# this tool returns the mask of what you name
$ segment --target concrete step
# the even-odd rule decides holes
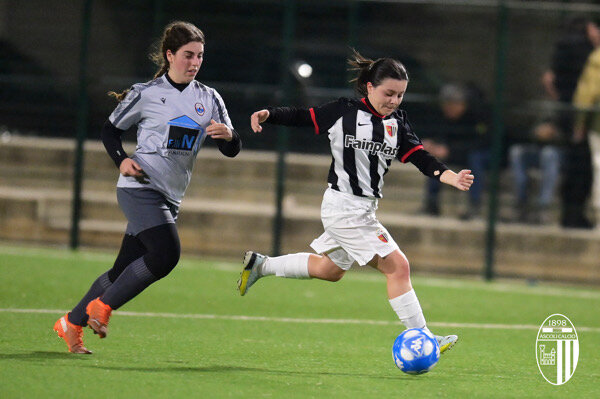
[[[499,225],[497,231],[496,272],[500,276],[600,284],[600,230],[590,231],[566,230],[556,227],[538,227],[516,225]],[[377,215],[410,259],[413,270],[460,274],[482,274],[487,226],[481,221],[460,221],[452,219],[405,215],[380,211]],[[190,200],[185,202],[178,224],[183,250],[187,253],[237,258],[248,248],[270,253],[274,205],[227,200]],[[70,223],[70,207],[64,205],[70,200],[70,192],[62,190],[29,190],[10,188],[0,188],[0,239],[6,239],[64,244],[68,242]],[[82,244],[90,246],[115,247],[119,245],[126,223],[117,206],[114,196],[101,193],[84,194],[83,218],[80,224]],[[310,251],[308,244],[322,232],[318,207],[295,206],[284,211],[283,253]],[[567,258],[570,267],[564,267]]]

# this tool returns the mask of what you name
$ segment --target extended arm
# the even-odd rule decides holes
[[[312,126],[313,122],[310,111],[306,109],[291,107],[278,107],[274,108],[271,107],[258,111],[251,115],[251,126],[254,132],[262,132],[262,127],[260,124],[264,122],[281,125],[292,126]]]

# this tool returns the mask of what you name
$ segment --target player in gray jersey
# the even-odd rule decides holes
[[[180,243],[175,223],[181,202],[189,182],[197,154],[208,136],[215,141],[224,156],[235,157],[241,149],[241,139],[233,128],[223,100],[216,91],[194,80],[202,63],[204,51],[204,33],[191,23],[178,21],[170,24],[165,28],[160,47],[152,57],[160,67],[152,81],[134,85],[123,93],[110,93],[120,102],[103,127],[101,136],[107,151],[121,172],[117,185],[118,202],[128,221],[120,251],[112,268],[97,278],[81,301],[68,313],[56,322],[54,328],[73,353],[92,353],[83,345],[83,327],[87,325],[102,338],[106,336],[108,323],[111,313],[136,296],[151,284],[167,275],[177,265],[180,254]],[[137,125],[137,148],[130,157],[124,151],[121,141],[122,132]]]
[[[300,126],[313,126],[316,134],[327,132],[330,142],[332,161],[328,178],[328,188],[325,192],[321,208],[321,217],[325,232],[310,244],[317,254],[300,253],[274,257],[268,257],[249,250],[244,257],[244,266],[238,284],[239,293],[243,295],[260,278],[271,275],[289,278],[315,278],[337,282],[354,263],[371,266],[385,275],[390,305],[406,328],[423,328],[429,333],[423,312],[411,283],[408,260],[384,226],[378,221],[375,213],[383,184],[383,179],[393,159],[413,163],[423,174],[464,191],[469,190],[474,178],[469,169],[455,173],[427,152],[410,126],[405,112],[398,109],[408,84],[408,75],[402,63],[390,58],[382,58],[375,61],[366,59],[356,53],[350,63],[358,73],[356,80],[357,91],[365,97],[358,99],[341,99],[318,107],[302,109],[288,107],[270,108],[255,112],[251,117],[252,128],[256,133],[262,131],[261,122]],[[457,335],[436,336],[441,352],[445,352],[457,342]]]

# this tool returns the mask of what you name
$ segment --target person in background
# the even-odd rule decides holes
[[[432,118],[435,124],[431,124],[427,130],[427,138],[423,140],[424,148],[439,159],[451,164],[466,165],[478,179],[475,180],[469,192],[469,203],[466,211],[461,214],[461,218],[469,219],[480,215],[485,171],[489,162],[489,145],[488,124],[483,112],[483,103],[481,93],[471,85],[459,83],[448,83],[441,88],[439,95],[440,115]],[[436,179],[427,179],[425,188],[424,207],[424,213],[434,216],[440,215],[440,193],[442,185]]]
[[[573,132],[574,141],[589,141],[592,152],[592,158],[594,167],[593,176],[593,186],[592,203],[595,211],[596,219],[600,218],[600,48],[596,48],[592,53],[588,59],[580,78],[573,99],[573,103],[578,111],[576,115]]]
[[[544,120],[533,127],[526,141],[514,144],[509,149],[509,164],[513,176],[515,195],[515,213],[512,221],[525,223],[546,224],[550,222],[550,208],[560,176],[561,156],[560,142],[561,138],[561,133],[557,125],[550,120]],[[528,189],[530,182],[527,172],[532,168],[538,168],[541,172],[540,188],[537,202],[534,207],[528,205]]]
[[[560,191],[561,203],[561,226],[572,228],[592,228],[594,224],[585,216],[585,206],[591,192],[592,177],[591,156],[588,141],[573,135],[572,108],[573,95],[585,63],[591,53],[600,43],[600,30],[596,24],[587,17],[575,17],[568,20],[565,25],[562,33],[555,45],[551,61],[551,68],[543,75],[543,82],[549,96],[559,103],[559,120],[558,125],[561,131],[565,133],[567,145],[564,158],[564,174],[570,178],[563,180]]]

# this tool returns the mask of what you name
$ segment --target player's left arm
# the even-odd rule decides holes
[[[441,182],[452,186],[462,191],[468,191],[473,183],[474,179],[474,175],[471,174],[471,170],[464,169],[456,173],[448,169],[441,174],[440,179]]]
[[[213,93],[213,109],[212,118],[209,125],[206,129],[206,134],[213,139],[222,153],[228,157],[234,157],[241,151],[241,139],[239,135],[232,126],[227,110],[223,101],[216,89]]]
[[[401,140],[399,151],[396,157],[403,163],[410,162],[416,166],[424,175],[438,180],[444,183],[455,187],[463,191],[469,190],[473,182],[474,178],[470,170],[462,170],[458,173],[453,172],[441,161],[424,149],[421,141],[414,132],[404,111],[400,111],[398,118],[399,126],[401,134],[400,140]]]

